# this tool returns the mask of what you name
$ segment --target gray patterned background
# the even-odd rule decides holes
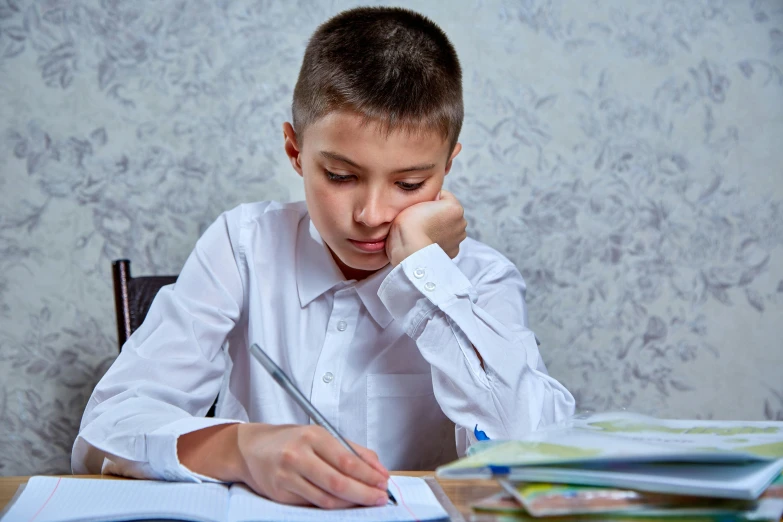
[[[499,249],[517,263],[529,284],[530,319],[551,372],[573,391],[581,409],[627,409],[675,417],[783,418],[783,0],[487,0],[453,1],[401,2],[434,18],[452,38],[463,62],[466,109],[462,152],[446,185],[465,203],[472,235]],[[302,188],[284,155],[281,125],[288,118],[292,90],[307,37],[321,21],[356,2],[245,0],[0,0],[0,471],[1,475],[68,472],[70,448],[89,392],[117,354],[109,261],[123,256],[132,259],[134,274],[177,273],[201,232],[221,212],[247,200],[303,198]]]

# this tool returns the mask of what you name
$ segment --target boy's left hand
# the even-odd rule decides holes
[[[386,253],[392,265],[396,266],[407,257],[422,248],[436,243],[453,259],[458,253],[460,244],[467,236],[466,232],[467,222],[464,218],[464,209],[460,203],[453,194],[445,190],[441,190],[438,199],[415,204],[400,212],[392,223],[386,243]]]

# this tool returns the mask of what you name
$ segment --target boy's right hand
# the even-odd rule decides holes
[[[345,448],[322,427],[311,425],[281,425],[244,424],[239,426],[238,445],[246,470],[245,484],[272,500],[289,504],[311,504],[328,509],[343,508],[356,505],[370,506],[385,505],[388,501],[386,490],[389,474],[372,451],[359,446],[352,445],[362,458],[357,457]]]
[[[188,440],[189,434],[181,436],[178,445],[180,461],[193,471],[222,480],[243,482],[258,493],[272,500],[286,504],[313,505],[328,509],[344,508],[357,505],[368,506],[386,505],[388,499],[386,491],[389,474],[373,451],[356,445],[351,445],[363,458],[357,457],[345,448],[323,428],[312,425],[274,425],[250,423],[216,427],[229,436],[201,442],[202,448],[194,448]],[[235,462],[224,462],[220,469],[215,467],[216,462],[222,455]],[[214,447],[233,444],[234,451]],[[232,435],[227,432],[229,428],[237,431]]]

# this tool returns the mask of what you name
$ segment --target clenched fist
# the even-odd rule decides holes
[[[458,253],[460,244],[467,236],[466,232],[467,222],[464,218],[464,210],[462,206],[453,194],[445,190],[441,190],[437,199],[415,204],[407,208],[398,214],[391,225],[386,244],[386,252],[391,264],[396,266],[407,257],[420,249],[432,244],[438,244],[453,259]]]

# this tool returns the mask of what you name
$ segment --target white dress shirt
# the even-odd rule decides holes
[[[467,238],[452,261],[438,245],[431,245],[359,282],[345,279],[311,221],[303,202],[287,204],[265,202],[242,205],[221,215],[200,238],[175,283],[160,290],[144,322],[127,341],[117,359],[97,385],[87,405],[72,453],[73,473],[110,473],[136,477],[192,481],[207,480],[179,464],[175,443],[180,435],[217,424],[240,421],[279,424],[308,424],[308,417],[248,352],[251,342],[260,344],[327,419],[348,439],[375,450],[388,470],[431,469],[464,453],[477,427],[493,439],[512,438],[573,414],[574,398],[560,383],[548,375],[532,332],[526,327],[525,283],[515,266],[492,248]],[[215,419],[203,417],[218,395]],[[471,343],[483,357],[482,366]]]

